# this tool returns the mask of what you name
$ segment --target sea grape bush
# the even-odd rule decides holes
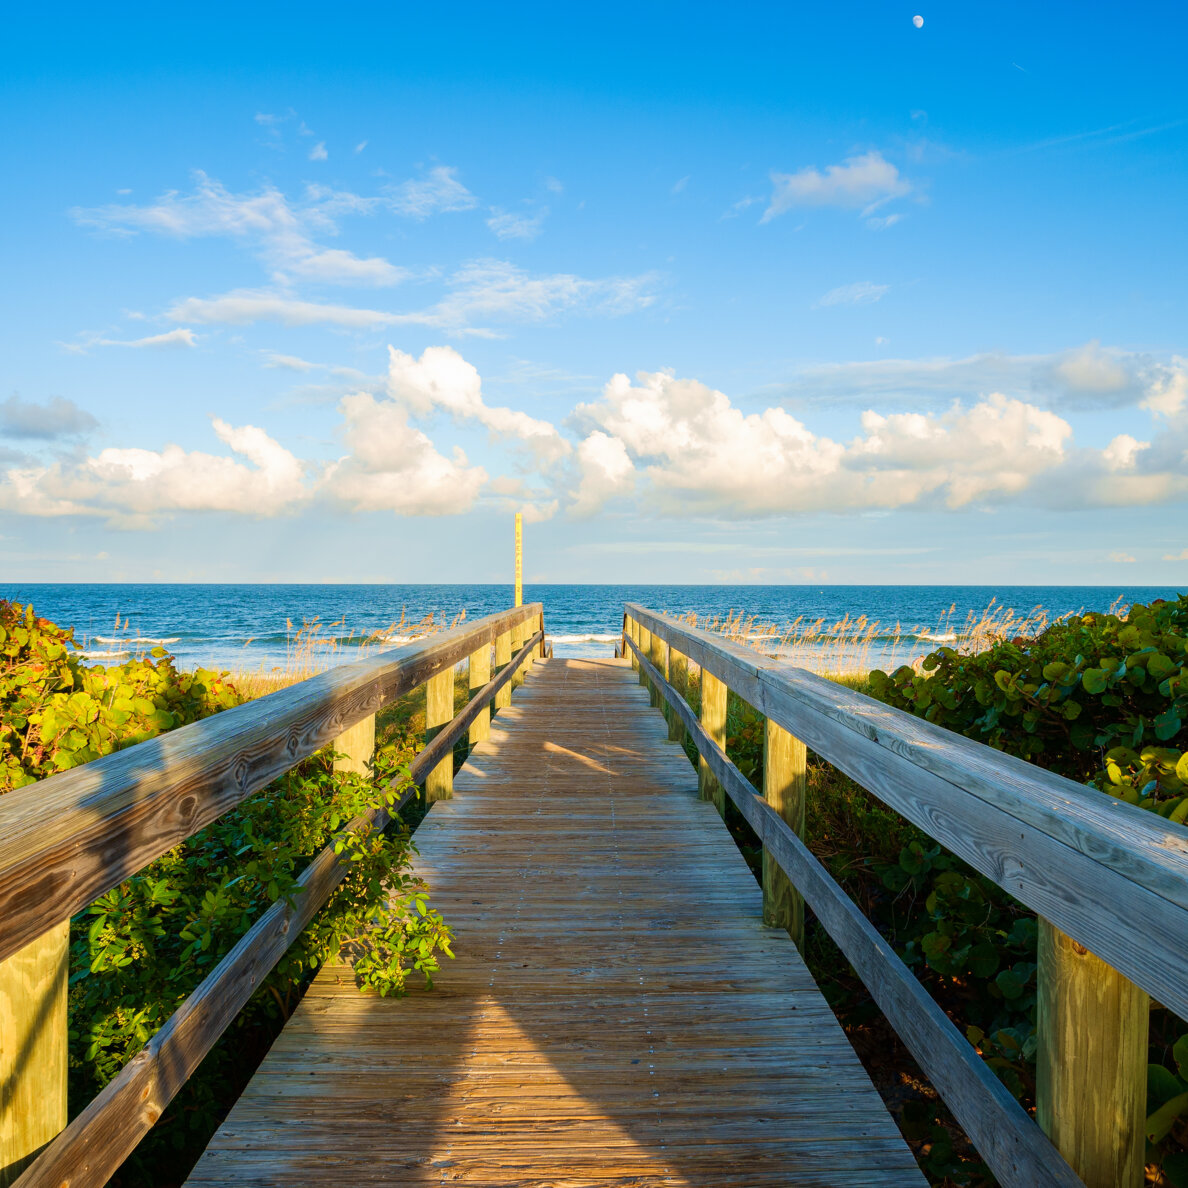
[[[996,748],[1027,759],[1182,824],[1188,816],[1188,597],[1132,607],[1127,617],[1095,612],[1057,622],[1033,639],[1006,640],[972,656],[944,647],[925,658],[921,674],[904,665],[893,674],[871,673],[871,692],[880,699]]]
[[[208,671],[179,672],[163,649],[155,648],[149,656],[109,668],[84,666],[73,646],[73,628],[62,628],[36,615],[32,607],[0,599],[0,794],[236,705],[240,698],[224,675]]]
[[[389,808],[408,786],[407,750],[395,745],[377,753],[371,778],[334,772],[331,752],[313,756],[99,899],[72,921],[69,1007],[71,1111],[76,1113],[125,1065],[272,902],[291,895],[301,872],[317,851],[332,843],[349,867],[345,879],[269,976],[118,1177],[118,1183],[173,1184],[200,1150],[317,968],[348,946],[357,958],[355,976],[361,985],[385,995],[403,994],[409,974],[420,973],[430,983],[442,955],[451,956],[449,928],[427,901],[427,886],[409,870],[413,849],[408,829],[398,822],[383,831],[348,832],[345,825],[379,803]],[[30,607],[0,600],[0,794],[240,703],[240,695],[225,674],[180,672],[159,648],[147,657],[104,669],[81,665],[71,632],[36,616]]]
[[[1131,608],[1127,615],[1093,613],[1061,620],[1034,637],[1002,641],[972,656],[944,647],[925,657],[920,673],[905,665],[892,674],[871,673],[870,692],[884,701],[1008,753],[1019,756],[1178,824],[1188,822],[1188,595]],[[1035,1046],[1034,925],[1003,891],[924,840],[904,849],[896,866],[886,865],[882,877],[889,890],[910,889],[925,896],[924,932],[907,939],[900,952],[910,964],[923,964],[964,989],[970,1000],[952,1013],[967,1023],[967,1034],[1012,1091],[1024,1100],[1032,1100]],[[1188,1188],[1188,1040],[1183,1023],[1164,1010],[1152,1012],[1147,1124],[1148,1156],[1166,1184]]]
[[[1033,637],[1002,641],[972,656],[943,647],[924,658],[922,673],[909,668],[871,674],[861,691],[935,723],[1099,789],[1178,824],[1188,815],[1188,596],[1134,608],[1126,615],[1092,614],[1060,621]],[[825,763],[810,755],[806,840],[1018,1099],[1031,1107],[1035,1096],[1037,927],[1034,915],[998,887]],[[1164,1010],[1152,1011],[1147,1123],[1148,1157],[1157,1184],[1188,1188],[1188,1040],[1183,1023]],[[986,1183],[987,1171],[951,1143],[936,1103],[918,1097],[904,1103],[899,1121],[933,1183]],[[872,1010],[841,956],[811,931],[806,960],[846,1027],[864,1025]],[[726,751],[757,787],[762,787],[764,719],[732,694],[728,701]],[[756,872],[761,848],[746,824],[728,808],[728,823]]]

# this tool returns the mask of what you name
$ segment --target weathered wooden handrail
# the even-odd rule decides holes
[[[624,649],[694,739],[710,780],[732,798],[847,956],[1001,1181],[1008,1184],[1064,1183],[1047,1160],[1056,1153],[989,1072],[935,1005],[781,818],[725,757],[723,725],[726,687],[804,743],[1050,922],[1046,959],[1041,929],[1041,1091],[1045,1092],[1045,1069],[1059,1069],[1061,1104],[1041,1103],[1040,1116],[1060,1148],[1090,1185],[1134,1183],[1142,1171],[1146,1000],[1126,979],[1188,1018],[1188,831],[1100,793],[942,729],[837,684],[635,604],[626,605]],[[1075,939],[1082,959],[1095,963],[1090,973],[1060,971],[1070,986],[1042,984],[1052,940],[1064,933]],[[677,654],[702,668],[703,712],[699,721],[664,674]],[[1096,1084],[1079,1085],[1070,1108],[1072,1072],[1082,1060],[1059,1048],[1071,1038],[1097,1049]],[[1100,986],[1074,985],[1090,976],[1121,984],[1109,992],[1118,1015],[1101,1019]]]
[[[275,901],[152,1038],[15,1182],[14,1188],[101,1188],[147,1133],[260,984],[345,876],[349,864],[339,858],[338,847],[332,843],[323,849],[300,876],[296,893],[288,899]],[[410,767],[413,785],[420,783],[442,762],[451,762],[452,749],[499,690],[512,680],[544,637],[540,629],[528,639],[506,667],[476,693],[461,712],[417,754]],[[347,825],[344,834],[383,829],[415,791],[412,786],[391,804],[379,804]]]
[[[541,603],[508,610],[352,664],[337,667],[285,689],[12,792],[0,797],[0,960],[82,908],[392,700],[442,674],[475,651],[542,614]]]
[[[540,603],[517,607],[389,652],[323,673],[297,685],[0,797],[0,1012],[4,1049],[0,1054],[0,1184],[10,1183],[13,1174],[65,1125],[66,925],[68,917],[330,742],[344,755],[334,762],[338,770],[365,771],[374,745],[374,715],[384,704],[422,684],[427,685],[427,744],[412,766],[429,802],[451,793],[453,744],[469,730],[471,743],[485,737],[490,704],[503,696],[544,641]],[[20,1184],[102,1184],[117,1167],[343,876],[330,848],[309,865],[291,902],[274,904],[145,1048],[21,1178]],[[454,669],[461,660],[470,661],[472,699],[459,715],[453,713]],[[382,827],[398,806],[380,806],[347,828]],[[490,652],[495,644],[498,674],[490,680]]]

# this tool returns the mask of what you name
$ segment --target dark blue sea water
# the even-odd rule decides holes
[[[449,622],[462,612],[471,620],[512,604],[510,585],[381,585],[23,584],[0,583],[0,597],[32,602],[38,613],[75,630],[82,648],[98,664],[162,642],[184,666],[220,666],[249,672],[283,667],[296,656],[294,636],[304,623],[318,621],[317,633],[328,642],[312,650],[316,667],[356,659],[361,640],[404,620],[406,625],[389,634],[392,645],[418,633],[409,627],[429,615]],[[610,655],[620,630],[623,604],[632,600],[658,610],[709,617],[739,612],[782,630],[789,623],[864,617],[879,624],[864,646],[849,648],[856,666],[899,663],[961,633],[968,616],[979,617],[990,605],[1010,607],[1021,616],[1041,607],[1051,616],[1175,596],[1176,590],[1164,587],[944,586],[644,586],[551,585],[525,587],[524,599],[544,603],[546,628],[557,655]],[[766,650],[778,649],[778,642],[754,630],[751,637]],[[834,647],[827,642],[808,645],[808,649]]]

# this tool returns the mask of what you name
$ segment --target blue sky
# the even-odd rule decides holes
[[[1188,335],[1185,316],[1188,117],[1179,55],[1188,24],[1181,6],[912,4],[560,6],[204,6],[200,14],[125,5],[113,19],[81,6],[14,18],[0,52],[0,106],[10,183],[2,190],[5,317],[0,325],[0,562],[16,580],[499,580],[507,575],[511,512],[526,511],[530,580],[1188,583]]]

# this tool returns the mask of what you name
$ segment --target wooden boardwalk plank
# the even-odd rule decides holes
[[[528,1188],[703,1186],[921,1186],[925,1180],[786,933],[761,925],[762,894],[711,804],[697,799],[697,776],[625,661],[540,661],[455,779],[455,797],[435,804],[418,831],[419,869],[431,883],[433,900],[456,930],[457,959],[442,969],[437,989],[392,1001],[357,992],[348,966],[324,968],[187,1182],[193,1188],[307,1184],[521,1186]]]

